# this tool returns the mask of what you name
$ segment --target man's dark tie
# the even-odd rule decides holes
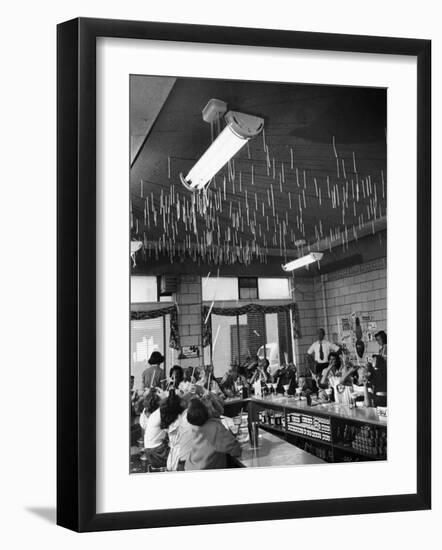
[[[325,359],[324,358],[323,348],[322,345],[322,340],[320,343],[319,354],[320,361],[321,360]]]

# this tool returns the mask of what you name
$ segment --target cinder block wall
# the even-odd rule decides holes
[[[199,275],[187,274],[182,274],[179,279],[177,292],[178,314],[178,318],[181,342],[182,346],[196,345],[201,346],[201,278]],[[179,362],[183,368],[200,365],[201,359],[182,359]]]
[[[299,372],[304,372],[306,364],[304,357],[312,342],[317,339],[317,330],[321,327],[325,329],[329,340],[336,341],[338,330],[338,318],[347,317],[353,312],[360,316],[368,313],[377,324],[377,330],[387,330],[387,298],[386,258],[369,261],[349,268],[329,273],[323,276],[325,288],[325,311],[323,300],[321,277],[295,277],[293,295],[298,307],[298,318],[301,337],[295,341],[295,354]],[[201,279],[200,275],[182,274],[179,279],[177,296],[179,311],[178,317],[181,337],[181,346],[201,345]],[[180,360],[183,367],[200,365],[201,361],[197,359]],[[378,352],[378,345],[374,341],[367,344],[366,352],[370,354]]]
[[[294,295],[298,306],[299,316],[299,323],[302,337],[296,341],[296,353],[297,363],[300,373],[304,372],[306,366],[304,357],[311,343],[317,339],[317,331],[320,327],[325,329],[328,339],[336,342],[338,335],[338,319],[350,316],[353,311],[359,316],[367,314],[371,316],[371,320],[377,323],[377,330],[387,330],[387,273],[386,258],[382,258],[330,273],[323,276],[323,280],[325,288],[325,303],[324,303],[321,277],[307,278],[295,278],[295,288]],[[371,354],[378,352],[378,344],[373,341],[366,344],[366,353]]]
[[[376,322],[377,326],[376,331],[383,330],[387,331],[387,272],[386,257],[385,257],[324,275],[325,294],[326,298],[325,302],[328,321],[328,333],[329,339],[333,340],[338,332],[338,318],[347,317],[353,312],[360,316],[367,314],[371,316],[371,320]],[[317,309],[318,319],[324,319],[322,301],[321,280],[319,276],[315,281],[317,300]],[[379,347],[373,340],[366,345],[366,353],[376,353]]]

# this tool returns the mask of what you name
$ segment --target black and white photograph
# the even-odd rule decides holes
[[[278,545],[374,548],[433,546],[440,536],[442,435],[437,419],[442,416],[442,369],[433,366],[441,333],[441,236],[442,172],[441,150],[442,42],[438,4],[433,0],[397,5],[380,0],[355,5],[351,0],[258,4],[251,0],[137,2],[26,1],[4,5],[2,113],[3,146],[2,240],[2,420],[2,546],[8,550],[28,549],[42,539],[46,550],[96,550],[97,544],[111,550],[132,547],[226,550],[240,546],[268,550]]]
[[[130,227],[126,228],[130,245],[130,358],[121,368],[128,370],[130,439],[127,465],[131,475],[217,469],[303,466],[338,463],[388,460],[387,342],[388,328],[387,295],[387,88],[211,79],[132,74],[129,80],[130,160]]]

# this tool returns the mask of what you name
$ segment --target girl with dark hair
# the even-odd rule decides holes
[[[160,405],[161,400],[159,394],[155,389],[151,389],[144,397],[143,402],[144,411],[149,415],[157,409]]]
[[[187,420],[187,409],[190,399],[193,398],[192,394],[188,393],[181,397],[181,407],[182,411],[174,421],[169,425],[168,430],[169,442],[170,450],[167,461],[167,471],[184,470],[184,463],[189,455],[193,440],[193,434],[192,427]]]
[[[214,374],[214,369],[213,365],[206,365],[200,368],[201,375],[200,379],[196,382],[195,387],[196,391],[199,395],[203,395],[208,392],[214,393],[218,395],[225,395],[224,392]]]
[[[170,370],[169,376],[170,378],[169,385],[169,389],[171,388],[178,389],[181,383],[184,379],[184,372],[181,366],[177,365],[174,365]]]
[[[187,419],[190,424],[194,426],[202,426],[208,421],[209,417],[209,413],[207,408],[199,398],[193,398],[190,402],[187,411]]]
[[[271,376],[271,381],[277,384],[275,391],[277,393],[285,393],[284,386],[288,386],[287,393],[289,395],[294,395],[296,391],[297,383],[297,373],[295,365],[292,363],[287,364],[289,365],[284,365],[276,371],[272,377]]]
[[[220,418],[224,413],[224,405],[221,396],[212,392],[206,391],[200,398],[206,407],[209,413],[209,417],[216,418]]]
[[[382,331],[378,331],[375,335],[375,338],[380,347],[380,351],[384,352],[384,348],[386,352],[381,354],[385,355],[387,354],[386,348],[387,344],[387,335],[385,331],[381,330]]]
[[[338,352],[331,351],[327,357],[328,363],[327,367],[323,369],[320,375],[316,374],[311,368],[309,369],[311,374],[312,379],[317,387],[318,397],[326,399],[326,394],[325,390],[327,390],[331,387],[330,382],[330,378],[335,375],[340,371],[341,365],[341,360]]]
[[[140,416],[140,424],[144,429],[144,453],[146,457],[147,463],[156,468],[161,468],[166,466],[167,457],[169,452],[169,447],[167,441],[167,431],[161,426],[160,397],[156,389],[151,389],[146,396],[144,400],[145,407],[142,415],[143,419]]]
[[[152,413],[159,407],[160,403],[160,397],[155,389],[152,389],[147,392],[142,400],[143,409],[140,415],[139,419],[139,423],[144,433],[146,428],[148,419]]]
[[[329,375],[335,376],[340,372],[341,366],[341,360],[340,355],[336,352],[331,351],[328,356],[328,365],[322,372],[318,385],[322,388],[329,388]]]
[[[197,372],[198,372],[199,377],[196,383],[196,385],[206,389],[210,389],[210,386],[212,382],[213,374],[213,367],[210,365],[204,365],[203,367],[199,367]]]
[[[257,367],[250,381],[251,386],[258,381],[265,385],[270,379],[270,375],[268,371],[269,365],[269,361],[265,358],[263,358],[258,361]]]
[[[165,430],[169,428],[170,424],[175,421],[182,411],[182,406],[180,397],[177,396],[174,390],[171,390],[167,398],[160,406],[160,419],[161,417],[160,425],[161,429]]]
[[[236,382],[238,378],[238,369],[235,367],[231,367],[223,376],[220,382],[220,386],[224,394],[228,397],[233,397],[236,393]]]
[[[183,370],[183,378],[179,385],[179,390],[184,394],[192,391],[197,380],[197,367],[193,367],[189,366]]]
[[[256,356],[252,358],[249,355],[245,361],[242,366],[239,367],[238,372],[239,370],[239,375],[243,377],[243,384],[249,386],[252,378],[257,370],[259,360]]]
[[[345,405],[349,405],[351,401],[351,395],[353,388],[353,377],[357,371],[357,367],[352,365],[349,361],[347,355],[342,351],[340,356],[335,352],[331,352],[328,357],[329,365],[323,370],[321,380],[319,381],[319,385],[324,388],[333,388],[335,402]]]
[[[227,455],[235,456],[239,456],[241,451],[239,443],[229,430],[226,429],[219,418],[210,418],[207,408],[203,402],[198,398],[194,398],[190,402],[187,414],[187,420],[193,427],[193,435],[194,437],[189,455],[185,463],[185,470],[197,470],[227,468]]]
[[[163,370],[160,365],[164,362],[164,358],[162,354],[158,351],[154,351],[150,356],[148,362],[150,366],[143,371],[142,376],[143,387],[147,389],[157,387],[161,387],[161,383],[164,376]]]

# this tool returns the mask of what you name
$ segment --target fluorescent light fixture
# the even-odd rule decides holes
[[[259,134],[262,130],[264,126],[264,120],[259,117],[233,111],[229,111],[225,116],[226,126],[189,172],[185,178],[180,174],[181,181],[186,188],[193,191],[203,189],[211,180],[244,145],[253,137]]]
[[[300,268],[321,260],[324,254],[321,252],[312,252],[307,255],[292,261],[282,266],[283,271],[293,271]]]

